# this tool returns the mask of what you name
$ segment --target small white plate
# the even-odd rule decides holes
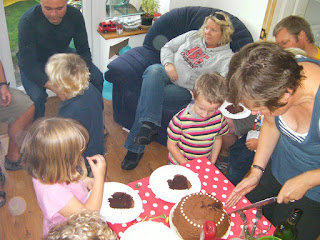
[[[247,117],[250,116],[251,112],[250,110],[246,108],[243,104],[240,103],[239,105],[243,107],[243,111],[235,114],[230,113],[226,108],[230,105],[232,105],[232,103],[225,101],[221,106],[219,109],[224,116],[228,118],[235,119],[242,119]]]
[[[140,222],[133,225],[128,228],[121,237],[121,240],[174,240],[179,240],[179,239],[173,231],[162,223],[150,221],[146,221],[144,222]]]
[[[140,215],[143,210],[142,200],[138,194],[130,187],[124,184],[116,182],[104,182],[104,191],[102,204],[100,214],[103,220],[108,222],[115,223],[126,223],[134,220]],[[133,199],[134,203],[134,207],[129,209],[121,209],[111,208],[108,199],[116,192],[123,192],[129,194]]]
[[[192,193],[200,192],[201,188],[201,182],[197,174],[191,170],[185,167],[177,165],[167,165],[160,167],[153,172],[150,177],[149,181],[150,187],[154,194],[161,199],[168,202],[175,203],[179,202],[183,197]],[[167,181],[172,179],[178,174],[185,176],[192,185],[190,189],[182,190],[176,190],[170,189]]]

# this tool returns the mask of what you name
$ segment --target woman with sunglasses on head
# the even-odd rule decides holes
[[[134,123],[126,140],[125,146],[128,150],[121,167],[126,170],[134,169],[138,164],[144,153],[145,146],[151,143],[156,137],[158,132],[158,128],[161,124],[162,107],[164,100],[164,89],[166,88],[173,92],[177,99],[184,103],[191,98],[190,90],[192,90],[196,79],[202,74],[210,72],[217,72],[224,77],[227,72],[229,63],[233,53],[230,47],[231,37],[234,31],[230,18],[223,12],[218,12],[206,17],[202,26],[199,30],[190,31],[175,38],[164,45],[161,50],[161,64],[156,64],[152,65],[146,69],[143,75],[143,81]]]
[[[259,136],[257,149],[249,175],[238,184],[227,200],[225,207],[228,208],[233,206],[245,195],[252,203],[269,197],[278,196],[277,202],[264,207],[264,214],[272,224],[277,225],[288,217],[294,208],[302,208],[303,214],[297,225],[298,231],[297,239],[306,239],[315,240],[320,233],[319,225],[320,221],[320,124],[320,61],[304,57],[295,59],[294,55],[284,50],[275,43],[254,43],[246,46],[234,55],[230,63],[229,70],[226,78],[229,89],[230,100],[234,103],[242,103],[255,114],[259,113],[264,115],[264,120]]]

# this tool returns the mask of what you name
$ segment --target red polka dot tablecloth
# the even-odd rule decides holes
[[[168,219],[171,209],[174,205],[174,203],[170,203],[160,199],[154,194],[149,185],[149,177],[127,184],[138,193],[141,198],[143,205],[143,211],[137,219],[128,223],[116,224],[108,223],[113,230],[118,234],[120,239],[126,229],[132,225],[138,222],[150,220],[162,223],[169,227]],[[234,188],[234,186],[207,158],[204,157],[197,159],[183,165],[197,174],[201,182],[201,192],[211,194],[223,202],[225,202]],[[239,236],[243,227],[243,222],[238,214],[233,213],[230,217],[231,223],[231,227],[229,235],[227,239],[235,238]],[[262,231],[267,231],[271,223],[263,216],[259,222],[258,221],[259,227]],[[250,209],[245,211],[248,221],[254,222],[255,219],[256,209]],[[244,196],[234,209],[243,207],[252,204]],[[272,225],[266,235],[272,235],[275,228]]]

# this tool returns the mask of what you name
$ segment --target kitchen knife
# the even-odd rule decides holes
[[[267,205],[268,204],[270,204],[277,201],[277,197],[270,197],[272,198],[268,198],[258,202],[252,204],[241,208],[240,209],[236,209],[232,211],[229,213],[227,214],[229,215],[233,213],[238,213],[236,212],[247,210],[253,208],[255,208]]]

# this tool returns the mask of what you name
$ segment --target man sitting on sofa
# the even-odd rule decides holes
[[[273,35],[277,43],[283,48],[299,48],[305,51],[309,57],[314,58],[320,61],[320,50],[314,43],[314,37],[309,24],[305,19],[298,16],[291,15],[281,20],[275,27],[273,31]]]

